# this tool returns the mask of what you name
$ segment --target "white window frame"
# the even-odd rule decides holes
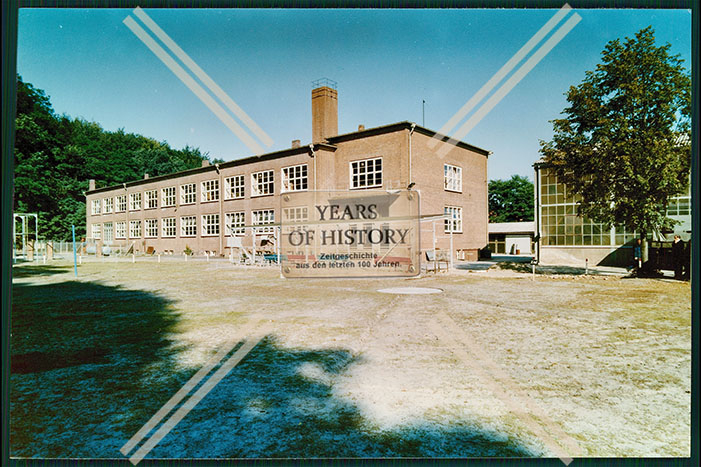
[[[172,207],[176,205],[176,186],[168,186],[170,187],[165,187],[161,189],[161,207]]]
[[[225,199],[239,199],[244,198],[245,194],[245,175],[241,174],[225,178]]]
[[[204,237],[218,236],[220,231],[220,219],[218,213],[211,213],[209,214],[202,214],[201,219],[201,236]]]
[[[101,224],[91,224],[91,238],[94,240],[100,240],[101,238]]]
[[[238,211],[236,212],[231,212],[225,213],[225,235],[228,237],[232,236],[232,229],[233,231],[233,236],[245,236],[245,211]]]
[[[444,206],[444,214],[448,215],[449,213],[452,217],[444,219],[444,233],[462,233],[462,207],[456,206]]]
[[[218,201],[220,196],[219,191],[219,179],[213,179],[209,180],[201,181],[201,203]]]
[[[180,185],[180,204],[183,205],[196,204],[196,183],[188,183]],[[192,191],[189,190],[191,187]]]
[[[113,242],[114,238],[114,226],[112,222],[105,222],[103,225],[103,242],[108,243],[109,243]]]
[[[142,236],[142,224],[141,220],[130,220],[129,223],[129,238],[141,238]]]
[[[264,226],[262,227],[254,227],[254,233],[257,235],[264,234],[266,235],[274,233],[274,226],[266,227],[270,224],[274,224],[275,222],[274,209],[264,209],[260,210],[256,210],[252,211],[252,226]]]
[[[197,216],[180,216],[180,237],[196,237],[197,233]],[[187,232],[187,229],[192,229],[192,232],[190,233]]]
[[[382,156],[371,158],[358,160],[349,162],[349,185],[351,189],[365,189],[382,187],[384,179],[383,175],[384,165]],[[372,174],[373,184],[359,185],[361,175],[364,175],[367,183],[367,176]],[[375,176],[378,172],[380,175],[380,183],[378,184],[374,182],[376,177]],[[365,168],[363,173],[360,172],[361,163],[365,162]],[[375,169],[376,161],[380,161],[380,170]],[[372,171],[368,170],[368,163],[372,162],[373,167]],[[353,180],[357,175],[357,179]]]
[[[127,208],[127,195],[117,195],[116,197],[116,201],[115,212],[126,212]]]
[[[281,168],[281,192],[308,191],[308,164],[300,164],[292,166]]]
[[[163,218],[161,223],[162,225],[162,238],[172,238],[176,237],[177,233],[177,219],[174,217],[166,217],[168,218]]]
[[[256,172],[251,174],[251,197],[274,195],[274,169]]]
[[[448,191],[462,193],[462,168],[458,166],[449,164],[444,164],[444,187],[445,191]]]
[[[126,239],[127,231],[126,221],[119,221],[115,222],[115,239]]]
[[[156,209],[158,206],[158,190],[148,190],[144,192],[144,209]]]
[[[130,193],[129,196],[129,209],[130,211],[134,211],[141,210],[142,195],[141,192],[136,192],[134,193]]]
[[[158,219],[152,218],[148,218],[150,219],[145,219],[144,224],[144,238],[158,238]]]
[[[101,214],[101,199],[93,199],[91,202],[91,215],[97,215]]]
[[[106,214],[111,214],[114,210],[114,199],[113,197],[103,198],[103,213]]]

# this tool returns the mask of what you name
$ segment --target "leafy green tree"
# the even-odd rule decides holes
[[[533,221],[534,205],[534,190],[533,183],[526,177],[514,175],[508,180],[491,180],[488,185],[489,217],[489,222],[510,222]]]
[[[126,133],[122,130],[107,132],[97,123],[55,114],[48,96],[42,91],[25,82],[17,76],[17,104],[14,173],[14,211],[39,213],[39,237],[57,240],[70,239],[71,225],[75,225],[77,236],[85,236],[85,193],[88,189],[89,179],[95,179],[98,187],[118,184],[142,178],[144,173],[156,176],[201,166],[202,160],[209,158],[196,148],[186,147],[180,150],[173,149],[165,142],[159,142],[144,136]]]
[[[656,46],[653,29],[648,26],[623,42],[617,39],[608,43],[602,54],[602,63],[598,64],[595,71],[588,71],[582,83],[571,87],[566,94],[569,105],[563,112],[564,118],[553,120],[554,134],[552,141],[540,143],[544,160],[552,165],[559,179],[565,183],[570,193],[579,197],[578,214],[610,226],[614,224],[639,233],[643,243],[643,259],[647,259],[647,235],[672,225],[665,212],[670,198],[684,192],[688,187],[690,163],[691,88],[690,76],[679,56],[670,54],[670,45]]]

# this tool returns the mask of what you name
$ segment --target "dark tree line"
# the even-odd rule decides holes
[[[14,166],[14,212],[39,213],[39,236],[47,239],[66,240],[71,236],[71,224],[75,225],[77,235],[85,235],[85,193],[88,189],[88,179],[95,179],[97,187],[113,185],[142,178],[144,173],[156,176],[201,166],[202,160],[210,158],[195,148],[172,149],[166,142],[159,142],[147,137],[125,132],[121,129],[115,132],[106,131],[97,123],[54,114],[48,95],[17,76],[17,103]]]

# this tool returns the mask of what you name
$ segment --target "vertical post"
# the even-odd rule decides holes
[[[276,248],[277,264],[280,265],[281,263],[280,252],[281,252],[280,248],[281,232],[281,226],[278,226],[277,229]]]
[[[453,249],[453,231],[451,228],[450,235],[450,269],[452,270],[454,266],[454,259],[453,254],[454,256]]]
[[[532,262],[532,281],[536,280],[535,279],[535,271],[536,267],[535,262]]]
[[[26,261],[27,257],[27,252],[26,248],[27,240],[27,218],[24,214],[22,217],[22,231],[23,253],[23,257]]]
[[[252,251],[252,263],[250,264],[255,265],[256,263],[256,231],[255,227],[252,227],[252,240],[253,244]]]
[[[436,241],[436,229],[435,220],[432,221],[433,237],[433,248],[434,268],[434,272],[438,271],[437,270],[437,264]]]
[[[585,275],[588,275],[588,258],[585,258]]]
[[[158,263],[162,262],[161,261],[161,255],[159,252],[158,257]]]
[[[76,226],[72,225],[72,236],[73,244],[74,264],[74,271],[76,278],[77,276],[77,251],[75,241],[75,227]]]

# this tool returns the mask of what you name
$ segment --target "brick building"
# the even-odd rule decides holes
[[[487,245],[487,159],[489,151],[459,141],[442,160],[427,145],[436,132],[407,121],[366,129],[361,124],[355,132],[338,135],[338,96],[335,87],[326,85],[312,89],[312,144],[302,145],[296,139],[288,149],[213,165],[204,162],[202,167],[167,175],[127,182],[122,185],[98,188],[92,180],[86,196],[86,232],[98,250],[105,246],[132,247],[135,252],[151,251],[180,254],[187,248],[196,253],[208,252],[215,255],[227,255],[231,236],[240,237],[242,245],[258,245],[268,240],[275,241],[275,224],[280,218],[280,194],[291,191],[322,190],[405,189],[412,181],[420,196],[422,218],[447,214],[452,218],[444,220],[436,247],[449,249],[448,235],[452,230],[453,249],[460,258],[477,259],[478,251]],[[433,249],[433,239],[425,235],[421,238],[421,250]]]

